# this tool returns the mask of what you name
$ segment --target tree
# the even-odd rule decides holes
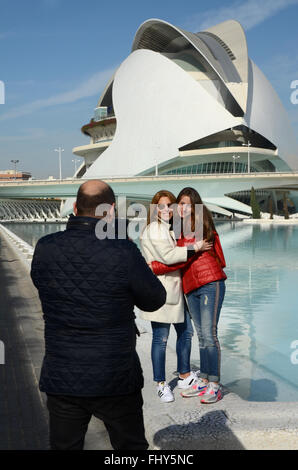
[[[268,210],[270,214],[270,219],[273,219],[273,201],[271,196],[269,196],[268,201]]]
[[[250,199],[250,203],[252,211],[252,217],[255,219],[261,219],[260,208],[256,198],[256,195],[254,187],[252,187],[251,190]]]
[[[283,194],[283,207],[284,215],[285,219],[289,219],[289,213],[288,211],[287,196],[285,191]]]

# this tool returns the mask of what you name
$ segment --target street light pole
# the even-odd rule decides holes
[[[54,149],[55,152],[56,150],[59,154],[59,179],[62,180],[62,175],[61,160],[61,154],[64,150],[60,145],[58,149]]]
[[[250,141],[248,140],[247,144],[245,143],[241,144],[244,146],[247,146],[248,150],[248,173],[250,173],[250,153],[249,148],[251,145]]]
[[[12,163],[14,163],[15,169],[15,174],[14,178],[16,181],[16,164],[19,163],[19,160],[11,160]]]
[[[235,173],[235,160],[240,158],[239,154],[238,156],[234,155],[232,156],[233,160],[233,173]]]

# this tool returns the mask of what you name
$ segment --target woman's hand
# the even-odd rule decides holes
[[[206,240],[200,240],[194,244],[194,249],[196,252],[201,251],[207,251],[211,249],[213,245],[213,243]]]
[[[153,272],[153,268],[151,263],[147,263],[152,272]]]

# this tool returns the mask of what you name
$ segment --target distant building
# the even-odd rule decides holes
[[[131,54],[124,60],[106,86],[98,102],[92,120],[82,127],[82,132],[90,138],[90,143],[73,149],[73,153],[84,158],[84,162],[75,174],[77,178],[98,178],[133,176],[183,176],[189,180],[188,185],[197,187],[203,199],[228,209],[233,208],[235,199],[247,204],[247,213],[250,213],[250,190],[257,180],[258,173],[269,174],[298,172],[298,150],[296,138],[286,111],[272,86],[254,62],[249,58],[245,33],[238,21],[229,20],[197,33],[189,32],[161,20],[151,19],[142,24],[135,35]],[[283,199],[285,192],[294,211],[298,209],[298,187],[286,186],[281,176],[271,188],[266,184],[256,192],[263,211],[267,210],[269,196],[273,198],[275,210],[282,210]],[[193,180],[194,176],[212,174],[218,176],[214,185],[207,178]],[[255,175],[255,180],[244,178],[249,172]],[[242,174],[243,178],[227,178],[236,173]]]
[[[158,174],[172,175],[188,174],[281,172],[298,170],[297,143],[287,114],[272,86],[248,55],[245,33],[238,21],[230,20],[198,33],[187,32],[162,20],[154,19],[145,22],[140,26],[133,41],[132,52],[119,67],[104,89],[90,122],[82,127],[82,132],[91,138],[90,143],[73,149],[73,153],[84,158],[85,162],[78,171],[77,177],[154,175],[158,163]]]
[[[3,181],[20,180],[27,180],[31,178],[31,173],[22,171],[19,171],[15,172],[15,170],[0,170],[0,180]]]

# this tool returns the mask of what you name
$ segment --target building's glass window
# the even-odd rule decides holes
[[[175,175],[188,174],[201,174],[224,173],[233,173],[235,170],[235,173],[246,173],[248,169],[247,164],[243,163],[235,162],[235,168],[234,166],[234,162],[208,162],[210,163],[205,163],[180,167],[175,169],[167,170],[160,172],[160,174],[171,174]],[[251,166],[251,172],[261,171],[255,168]]]
[[[96,107],[94,110],[94,119],[95,121],[99,121],[105,118],[107,118],[108,112],[108,108],[106,106],[102,106],[100,107]]]

